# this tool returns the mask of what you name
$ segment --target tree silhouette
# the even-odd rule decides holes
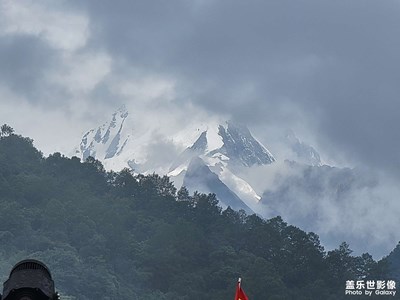
[[[0,137],[3,137],[12,135],[14,133],[14,129],[10,126],[6,124],[3,124],[0,128]]]

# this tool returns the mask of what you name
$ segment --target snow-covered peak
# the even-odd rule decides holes
[[[119,107],[115,113],[116,116],[117,114],[121,117],[119,118],[126,118],[129,114],[129,113],[125,105],[123,104],[120,108]]]
[[[219,125],[219,134],[222,138],[224,146],[212,152],[219,152],[230,158],[231,162],[240,164],[249,167],[253,165],[263,165],[272,163],[276,160],[271,153],[259,142],[254,138],[247,127],[229,122],[228,121],[226,126]]]
[[[128,116],[128,112],[124,106],[121,106],[117,111],[112,114],[111,120],[98,127],[97,129],[92,129],[85,133],[81,141],[79,149],[76,154],[80,155],[83,160],[90,156],[94,157],[101,160],[109,159],[119,155],[123,150],[130,136],[123,136],[123,130],[125,121]]]
[[[196,187],[200,190],[204,189],[205,182],[200,183],[202,176],[196,177],[199,182],[197,185],[187,178],[192,173],[197,172],[192,161],[201,161],[204,166],[219,178],[224,185],[229,188],[234,195],[240,197],[246,204],[249,208],[256,207],[261,197],[254,190],[250,184],[235,174],[235,167],[241,167],[248,168],[254,165],[265,165],[270,164],[275,161],[271,153],[260,143],[254,138],[247,127],[235,124],[232,122],[227,122],[222,125],[218,124],[212,124],[215,126],[203,126],[202,131],[198,130],[197,139],[181,153],[178,157],[172,164],[168,174],[177,185],[186,184],[190,183],[190,188]],[[230,202],[226,199],[220,199],[225,205]]]
[[[294,157],[288,159],[292,160],[309,165],[316,166],[320,166],[322,165],[320,156],[318,152],[311,146],[301,141],[295,134],[292,130],[288,130],[285,136],[287,144],[294,155]]]
[[[198,138],[193,144],[190,148],[190,149],[203,152],[204,153],[208,153],[214,150],[221,148],[223,145],[223,140],[221,136],[216,130],[212,130],[215,128],[211,128],[206,130],[202,132]]]
[[[214,127],[208,127],[206,130],[202,131],[192,145],[187,148],[192,153],[198,155],[200,154],[211,157],[223,156],[232,163],[249,167],[253,165],[258,165],[269,164],[275,161],[275,159],[271,153],[259,142],[254,138],[247,127],[235,124],[229,121],[222,125],[218,125]]]

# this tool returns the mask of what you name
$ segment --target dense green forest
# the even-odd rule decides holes
[[[20,259],[33,258],[46,262],[52,272],[57,289],[69,299],[186,299],[190,300],[211,299],[219,300],[234,299],[236,279],[242,277],[242,286],[251,300],[280,299],[344,299],[345,280],[388,278],[388,267],[386,259],[376,263],[369,254],[354,257],[347,243],[340,244],[336,250],[326,252],[320,244],[318,236],[287,224],[279,217],[267,220],[230,209],[222,210],[213,194],[190,193],[184,188],[177,190],[167,176],[151,175],[135,175],[127,169],[117,172],[106,172],[100,162],[92,158],[83,163],[76,157],[68,158],[56,153],[45,158],[32,144],[32,140],[11,132],[4,132],[0,138],[0,275],[3,283],[12,267]]]

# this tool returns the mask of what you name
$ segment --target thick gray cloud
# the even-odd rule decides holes
[[[90,17],[92,33],[90,48],[105,47],[114,60],[124,62],[121,67],[143,70],[147,73],[166,74],[176,79],[177,102],[190,100],[212,113],[224,113],[256,127],[280,123],[289,128],[299,122],[292,116],[303,116],[321,144],[328,145],[334,155],[336,151],[345,152],[350,159],[377,167],[389,168],[397,173],[399,166],[398,152],[400,141],[397,129],[400,125],[397,113],[399,109],[400,81],[400,42],[398,38],[400,29],[400,1],[325,1],[315,0],[293,1],[204,1],[87,1],[83,6]]]
[[[18,35],[14,36],[7,36],[0,39],[0,74],[1,84],[18,93],[22,93],[28,96],[32,101],[36,101],[40,98],[42,83],[47,69],[51,64],[53,59],[51,50],[41,41],[28,35]]]
[[[172,1],[77,1],[67,11],[71,20],[81,24],[71,29],[77,37],[85,28],[85,22],[71,17],[74,13],[87,18],[89,32],[84,43],[69,37],[74,49],[61,43],[68,29],[59,30],[64,24],[51,27],[34,35],[25,32],[0,37],[1,83],[18,93],[23,93],[29,101],[38,102],[47,99],[54,104],[67,101],[77,101],[73,89],[74,81],[63,80],[64,73],[82,72],[93,73],[97,70],[68,70],[69,61],[64,54],[79,56],[84,60],[97,53],[106,53],[111,61],[108,77],[100,78],[86,89],[84,102],[112,105],[128,100],[112,88],[116,80],[126,75],[127,79],[134,73],[136,78],[155,75],[173,79],[176,92],[174,101],[178,104],[189,101],[213,114],[223,113],[250,125],[264,127],[273,124],[291,127],[305,120],[319,143],[332,151],[331,155],[338,151],[346,153],[349,159],[398,171],[400,141],[397,131],[398,126],[400,63],[399,17],[400,5],[399,1],[325,1],[315,0],[293,1],[253,1],[249,2],[220,0]],[[59,8],[44,1],[41,6],[44,15],[58,14],[67,8],[64,2]],[[60,76],[58,83],[48,79],[53,76]],[[54,47],[55,41],[62,46]]]
[[[400,164],[399,156],[400,140],[397,130],[399,126],[400,61],[398,57],[400,50],[400,18],[400,3],[396,0],[323,1],[317,0],[287,1],[235,1],[221,0],[167,1],[81,1],[56,3],[43,0],[33,4],[19,6],[10,1],[5,1],[5,32],[0,37],[1,85],[23,96],[25,100],[47,107],[63,107],[70,111],[80,103],[85,103],[86,107],[105,106],[109,109],[127,101],[139,101],[121,93],[121,88],[116,88],[118,82],[155,77],[172,81],[175,92],[173,102],[178,106],[189,101],[212,114],[224,114],[260,129],[271,126],[288,128],[303,125],[329,156],[344,154],[350,160],[398,173]],[[92,119],[99,114],[91,113]]]

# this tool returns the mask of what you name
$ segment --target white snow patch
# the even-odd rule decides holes
[[[223,146],[223,142],[222,138],[218,133],[218,125],[207,128],[207,133],[206,135],[207,139],[207,149],[208,151],[212,151],[220,148]]]
[[[169,176],[177,176],[182,173],[182,172],[187,171],[187,167],[189,166],[186,165],[181,165],[179,166],[173,170],[166,174]]]

